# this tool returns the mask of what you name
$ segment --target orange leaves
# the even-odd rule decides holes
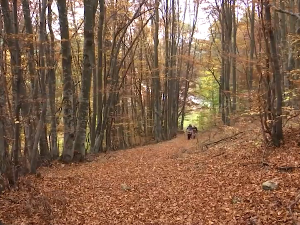
[[[261,166],[262,151],[255,144],[259,135],[255,129],[250,130],[246,131],[244,136],[210,147],[205,151],[195,148],[196,140],[188,141],[182,136],[170,141],[129,150],[100,155],[91,162],[83,164],[64,165],[56,164],[51,168],[40,168],[41,178],[29,176],[21,180],[20,191],[5,192],[0,198],[0,217],[5,223],[14,224],[184,224],[292,224],[292,218],[287,209],[298,193],[300,182],[298,171],[288,173],[279,171],[270,166],[266,167]],[[269,161],[270,165],[283,165],[284,162],[293,165],[300,160],[298,155],[299,147],[287,146],[270,155]],[[263,191],[261,187],[262,182],[277,177],[280,181],[280,189],[273,191]],[[300,210],[299,202],[293,206],[293,216],[298,217]],[[207,140],[209,134],[203,133],[199,138]],[[293,138],[289,135],[287,141]],[[242,128],[247,127],[244,123]]]

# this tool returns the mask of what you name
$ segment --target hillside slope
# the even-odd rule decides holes
[[[264,149],[261,144],[259,130],[255,125],[246,128],[219,128],[209,132],[200,133],[197,140],[187,141],[185,137],[181,135],[175,139],[167,142],[116,152],[101,155],[91,162],[74,165],[63,165],[56,163],[50,168],[43,168],[39,170],[41,177],[33,176],[24,177],[21,181],[20,190],[8,192],[0,196],[0,218],[6,224],[90,224],[232,224],[292,224],[296,221],[300,208],[297,197],[300,192],[300,169],[296,168],[300,163],[300,149],[296,141],[298,130],[286,130],[286,145],[279,149]],[[273,191],[263,191],[262,186],[263,181],[275,179],[279,182],[279,188]],[[282,166],[289,166],[291,169],[283,170]],[[225,140],[212,144],[221,139]],[[263,154],[265,159],[262,164]],[[233,138],[223,139],[229,136]]]

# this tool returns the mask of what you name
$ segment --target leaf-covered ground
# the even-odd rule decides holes
[[[7,192],[0,196],[0,219],[6,224],[54,224],[60,225],[65,224],[104,224],[246,224],[292,224],[296,221],[300,209],[300,205],[296,201],[300,191],[300,168],[294,168],[287,172],[283,171],[278,167],[287,166],[297,167],[300,163],[300,149],[296,141],[300,139],[298,130],[288,129],[286,133],[286,144],[280,149],[264,149],[261,145],[259,129],[255,126],[245,128],[242,133],[213,145],[208,144],[239,132],[238,128],[232,129],[220,128],[210,132],[200,133],[197,140],[187,141],[182,134],[175,139],[167,142],[116,152],[101,155],[93,161],[82,164],[72,165],[64,165],[56,163],[50,168],[40,168],[41,177],[29,176],[21,179],[20,190]],[[279,183],[279,188],[274,191],[266,191],[262,190],[261,184],[268,179],[276,179]],[[264,157],[265,164],[261,164]]]

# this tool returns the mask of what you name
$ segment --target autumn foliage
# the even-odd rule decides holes
[[[199,140],[187,141],[185,136],[181,135],[175,139],[167,142],[121,151],[102,154],[95,158],[90,158],[90,162],[82,164],[63,165],[55,163],[49,168],[42,168],[38,171],[41,176],[30,176],[20,179],[20,189],[8,191],[0,196],[0,217],[6,224],[240,224],[292,224],[297,218],[299,211],[300,204],[294,201],[299,197],[299,167],[300,157],[297,139],[293,134],[299,131],[292,127],[286,130],[286,144],[278,149],[264,148],[261,141],[260,128],[255,124],[248,125],[242,123],[233,128],[221,127],[202,133]],[[261,185],[264,181],[276,178],[279,182],[279,189],[272,191],[264,191]],[[228,140],[213,144],[214,142],[234,135],[238,135]],[[292,167],[291,171],[284,171],[279,169],[287,166]]]

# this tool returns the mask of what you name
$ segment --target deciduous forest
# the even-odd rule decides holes
[[[299,87],[300,69],[300,0],[123,0],[0,0],[0,224],[230,224],[300,224],[300,91]],[[199,129],[194,138],[188,141],[186,127],[191,124]]]

